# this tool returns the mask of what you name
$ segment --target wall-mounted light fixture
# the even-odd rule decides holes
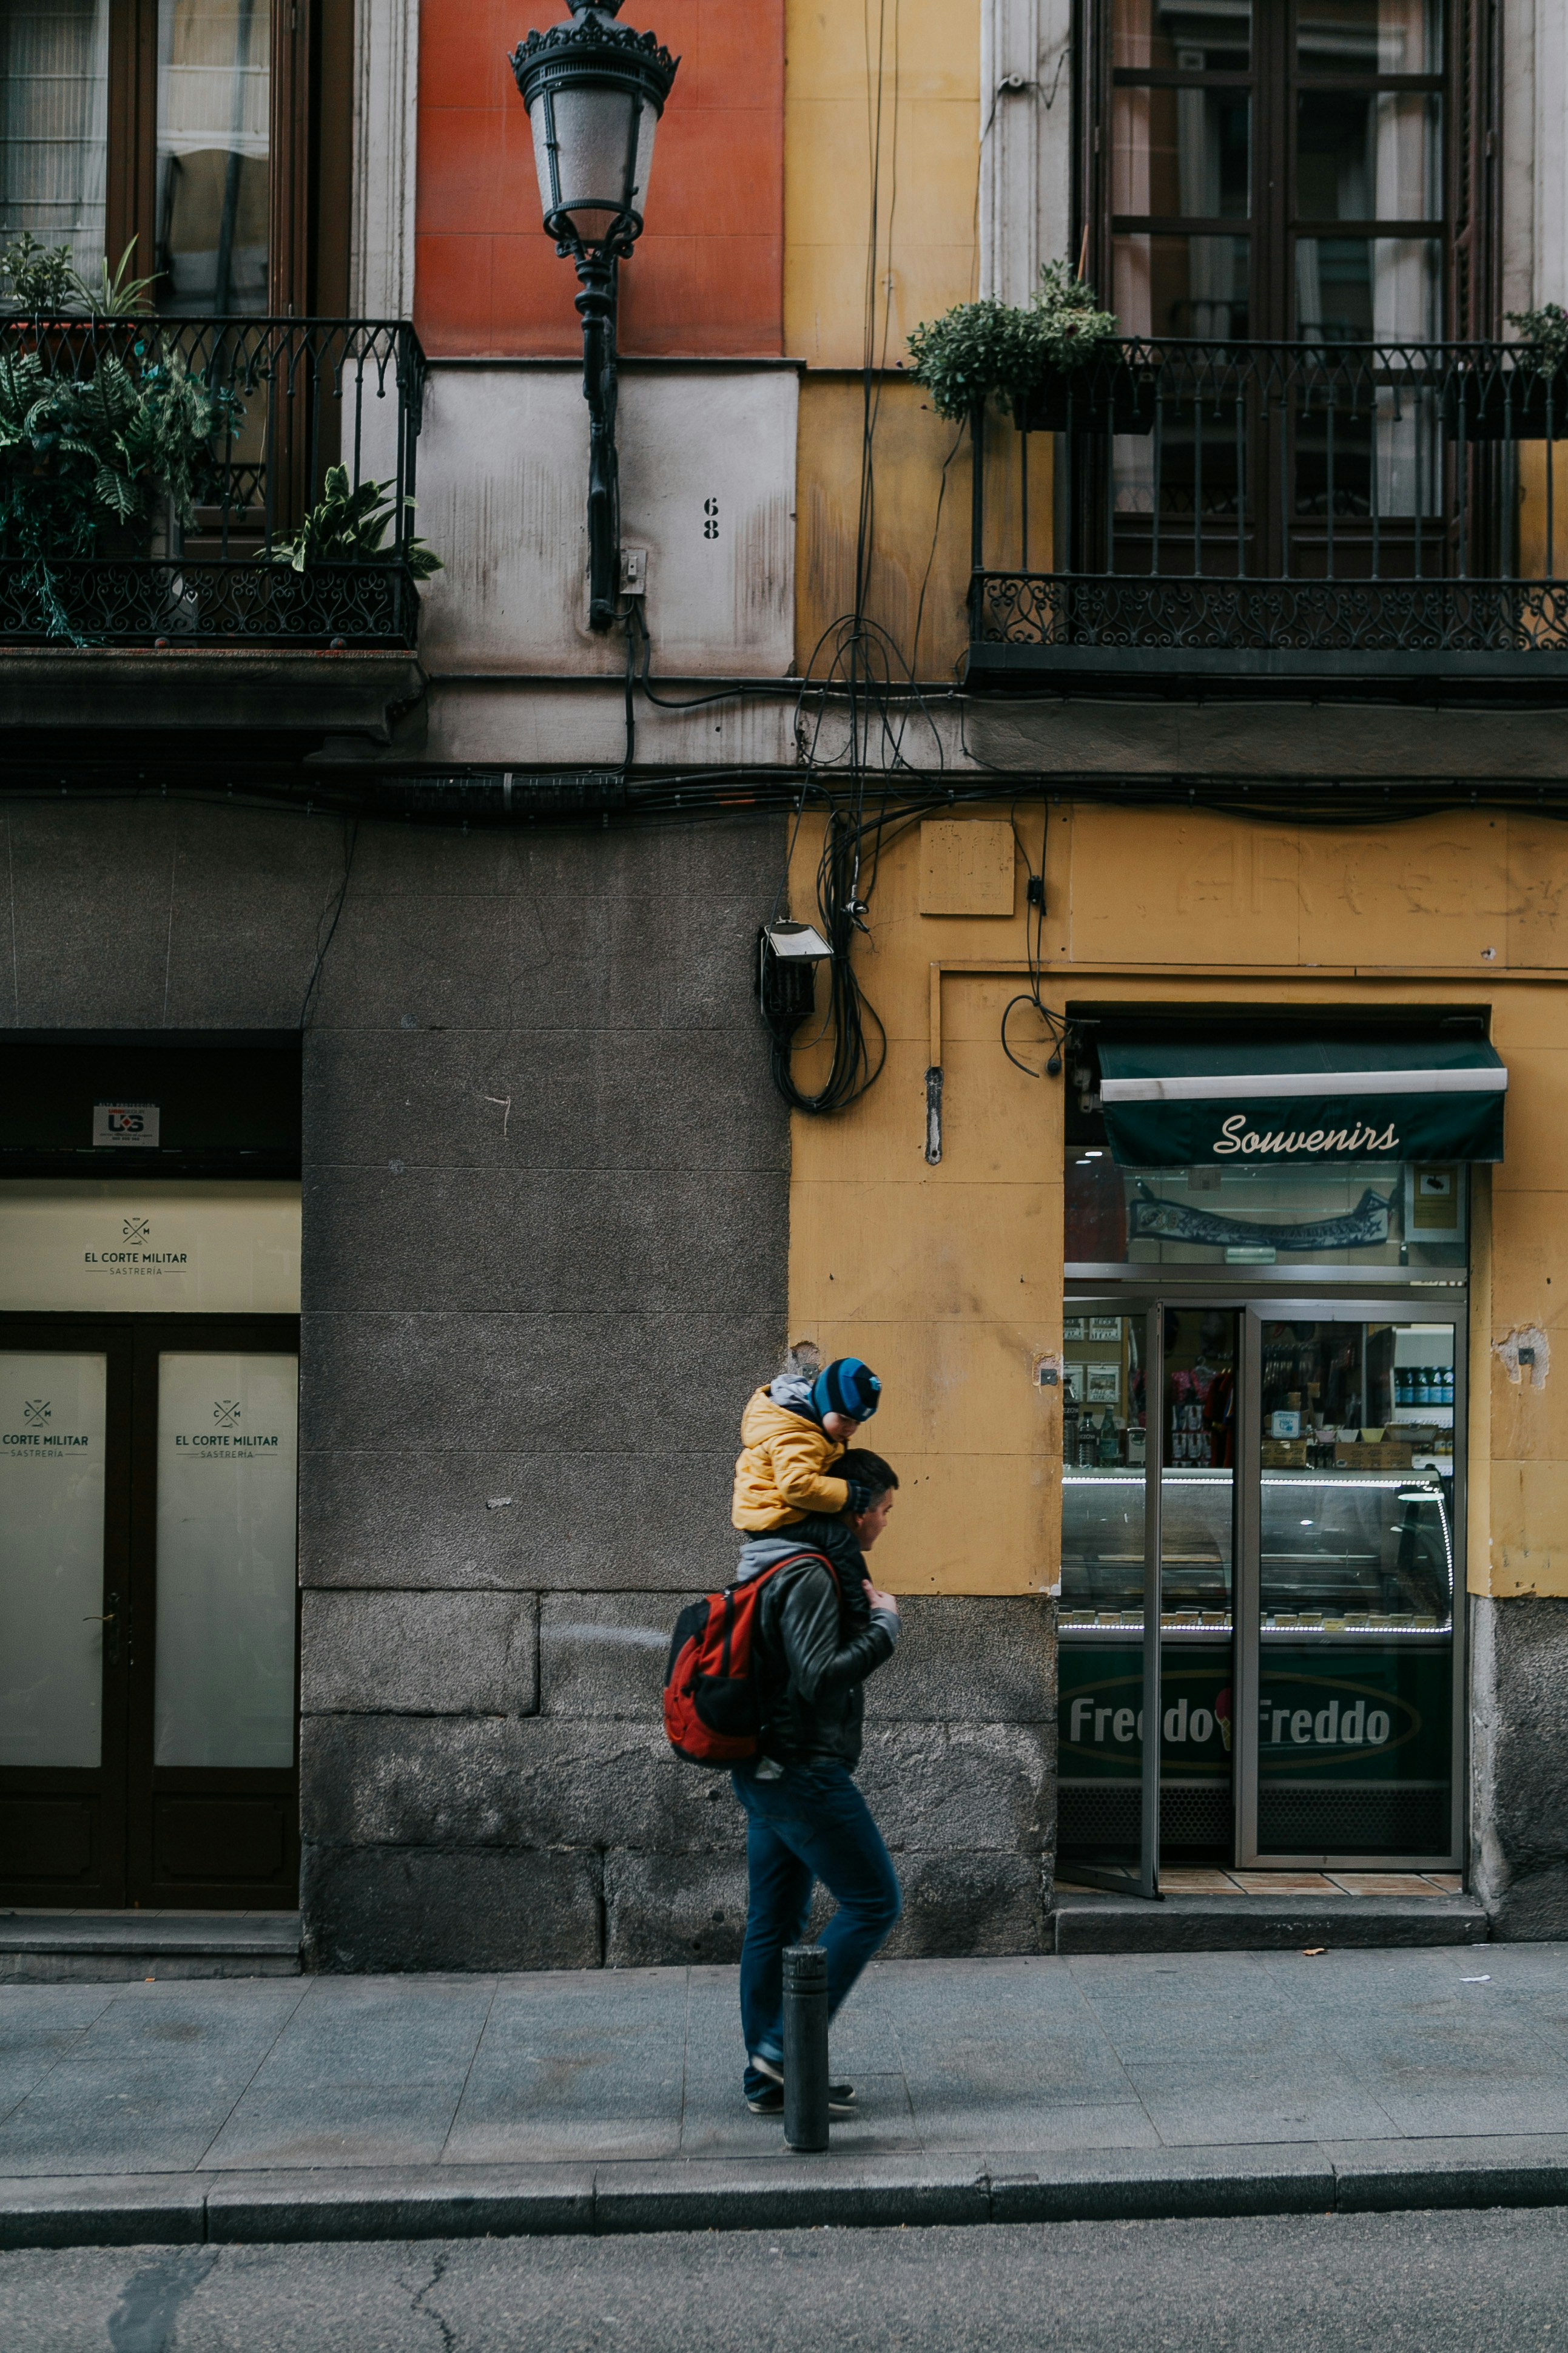
[[[590,626],[598,631],[611,628],[618,618],[620,585],[618,473],[616,442],[617,277],[641,230],[656,130],[679,64],[656,38],[615,22],[623,0],[571,0],[572,20],[528,35],[510,60],[520,92],[530,112],[545,231],[556,239],[558,254],[574,261],[582,289],[575,304],[584,324],[584,388],[592,419],[588,511]]]
[[[763,938],[775,957],[790,961],[813,963],[832,958],[833,949],[818,930],[810,923],[780,920],[765,928]]]

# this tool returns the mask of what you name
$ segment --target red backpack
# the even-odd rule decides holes
[[[755,1758],[760,1754],[761,1699],[754,1670],[753,1644],[763,1587],[783,1569],[813,1559],[826,1567],[837,1590],[839,1582],[831,1562],[821,1553],[807,1549],[789,1556],[752,1577],[689,1606],[677,1620],[668,1655],[663,1697],[664,1725],[672,1746],[682,1759],[720,1768]]]

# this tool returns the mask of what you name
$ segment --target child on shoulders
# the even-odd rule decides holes
[[[816,1351],[804,1344],[792,1351],[784,1371],[750,1398],[740,1430],[743,1447],[736,1463],[731,1517],[735,1528],[750,1535],[787,1527],[813,1516],[868,1509],[869,1494],[856,1480],[831,1476],[829,1467],[853,1442],[858,1430],[879,1409],[881,1384],[862,1359],[838,1358],[819,1369]]]

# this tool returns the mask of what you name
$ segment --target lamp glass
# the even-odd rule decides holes
[[[584,246],[598,245],[628,221],[639,229],[658,112],[637,93],[622,86],[573,80],[539,94],[531,111],[541,197],[547,220],[565,218]]]

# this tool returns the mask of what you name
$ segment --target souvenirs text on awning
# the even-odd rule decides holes
[[[1416,1041],[1306,1038],[1299,1040],[1100,1042],[1101,1104],[1112,1155],[1120,1165],[1146,1168],[1369,1161],[1500,1162],[1503,1156],[1503,1110],[1509,1073],[1489,1044],[1477,1036]]]

